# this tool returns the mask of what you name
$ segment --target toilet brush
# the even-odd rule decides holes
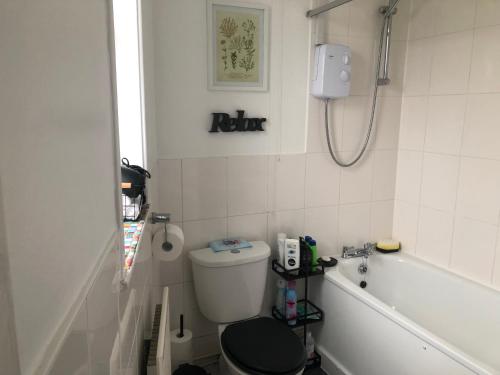
[[[181,314],[180,317],[180,329],[178,334],[177,335],[178,338],[180,338],[184,337],[184,323],[183,314]]]

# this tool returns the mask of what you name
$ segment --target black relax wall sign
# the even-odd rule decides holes
[[[244,118],[244,110],[237,110],[237,118],[232,118],[226,113],[212,113],[212,122],[211,129],[208,131],[212,133],[223,132],[232,132],[236,131],[240,132],[253,131],[264,131],[263,124],[266,120],[266,118]]]

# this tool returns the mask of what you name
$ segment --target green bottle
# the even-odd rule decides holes
[[[313,272],[316,271],[318,263],[318,254],[316,242],[314,239],[311,239],[308,244],[311,251],[311,262],[312,266],[311,268]]]
[[[306,235],[305,240],[311,253],[311,271],[315,272],[318,264],[318,254],[317,250],[316,241],[311,237]]]

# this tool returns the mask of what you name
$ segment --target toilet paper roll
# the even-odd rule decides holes
[[[184,337],[178,337],[180,330],[176,328],[176,330],[171,331],[170,335],[171,347],[171,356],[172,370],[177,369],[181,364],[188,363],[192,363],[193,357],[193,351],[192,332],[187,329],[183,330]]]
[[[153,256],[157,259],[163,261],[172,261],[178,258],[182,253],[184,242],[184,236],[181,228],[177,226],[169,223],[166,227],[166,238],[165,235],[165,226],[163,226],[155,232],[152,243],[153,249]],[[165,250],[163,245],[167,240],[172,246],[170,250]]]

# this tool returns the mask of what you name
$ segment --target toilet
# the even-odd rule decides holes
[[[303,373],[306,361],[306,352],[301,339],[282,322],[269,317],[258,317],[263,303],[270,252],[269,246],[264,241],[254,241],[251,248],[216,253],[210,248],[190,251],[196,297],[202,314],[209,320],[219,324],[219,340],[222,356],[231,374],[240,375],[250,374],[259,375],[269,374],[284,375],[294,375]]]

